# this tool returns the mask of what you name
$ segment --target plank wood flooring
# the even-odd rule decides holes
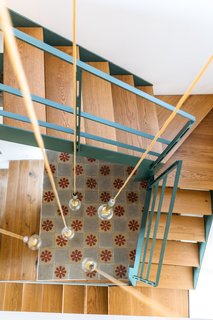
[[[23,235],[30,235],[39,232],[39,227],[43,181],[43,161],[37,160],[32,160],[28,161],[11,161],[10,164],[8,179],[7,196],[4,214],[1,221],[1,227],[7,230]],[[36,276],[36,271],[37,253],[30,250],[19,240],[11,238],[6,236],[2,236],[0,246],[0,280],[34,280]]]

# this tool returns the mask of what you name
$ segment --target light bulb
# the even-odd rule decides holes
[[[66,226],[62,229],[61,234],[62,235],[64,239],[69,240],[70,240],[74,237],[75,233],[73,229],[69,227]]]
[[[88,258],[85,258],[82,262],[82,268],[84,272],[92,272],[96,270],[97,266],[97,262],[92,258],[86,257]]]
[[[77,194],[73,194],[73,195],[70,201],[69,202],[69,206],[72,211],[77,211],[79,210],[81,206],[81,202],[78,198]]]
[[[110,220],[113,216],[113,206],[115,205],[115,201],[114,199],[110,199],[108,203],[106,204],[101,205],[98,209],[98,215],[101,220]]]
[[[31,237],[26,236],[23,238],[23,242],[27,244],[29,249],[33,250],[33,251],[37,250],[41,247],[42,243],[41,239],[39,235],[33,234],[35,235],[29,236]]]

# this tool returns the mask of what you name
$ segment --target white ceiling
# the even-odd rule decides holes
[[[100,0],[77,0],[77,42],[84,47],[106,58],[140,76],[154,84],[155,94],[179,94],[183,93],[213,52],[213,0],[207,0]],[[72,23],[72,0],[62,0],[7,0],[6,4],[12,9],[64,36],[71,39]],[[213,63],[193,92],[195,93],[213,93]]]

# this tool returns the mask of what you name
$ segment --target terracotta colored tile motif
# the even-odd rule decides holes
[[[75,231],[75,237],[70,241],[65,240],[61,235],[63,224],[56,202],[55,197],[51,189],[48,177],[45,171],[43,191],[43,200],[40,231],[43,245],[39,252],[38,269],[38,280],[64,279],[85,280],[101,279],[95,270],[95,272],[84,273],[81,268],[81,264],[84,257],[93,257],[98,263],[100,269],[119,279],[127,279],[128,266],[134,263],[136,248],[147,185],[146,181],[138,182],[134,182],[134,178],[127,186],[117,200],[114,210],[114,215],[112,219],[107,221],[103,221],[98,218],[97,211],[99,205],[106,202],[115,195],[134,167],[108,163],[92,158],[78,157],[76,166],[78,197],[82,202],[82,206],[80,210],[76,212],[72,212],[69,208],[68,204],[73,190],[73,156],[66,153],[59,153],[48,151],[48,155],[49,159],[61,202],[64,215],[68,226],[72,227]]]

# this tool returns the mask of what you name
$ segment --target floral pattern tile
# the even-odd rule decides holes
[[[45,280],[57,279],[63,281],[63,279],[78,280],[93,280],[104,278],[95,271],[84,273],[81,267],[82,260],[87,256],[94,258],[98,263],[100,269],[119,279],[127,279],[128,265],[133,265],[135,257],[137,243],[147,186],[147,181],[135,182],[132,180],[118,198],[114,210],[114,215],[112,219],[104,221],[100,220],[97,213],[98,207],[103,203],[107,203],[112,196],[118,191],[134,168],[133,167],[109,163],[92,158],[78,157],[76,166],[78,197],[82,202],[82,206],[80,210],[76,212],[72,212],[69,208],[68,203],[72,194],[73,182],[73,156],[67,153],[59,153],[51,151],[47,151],[50,161],[50,167],[55,180],[67,225],[72,227],[75,231],[75,237],[70,241],[65,240],[61,235],[63,224],[53,191],[52,192],[46,170],[44,170],[43,200],[40,231],[43,244],[39,251],[38,262],[38,280]]]

